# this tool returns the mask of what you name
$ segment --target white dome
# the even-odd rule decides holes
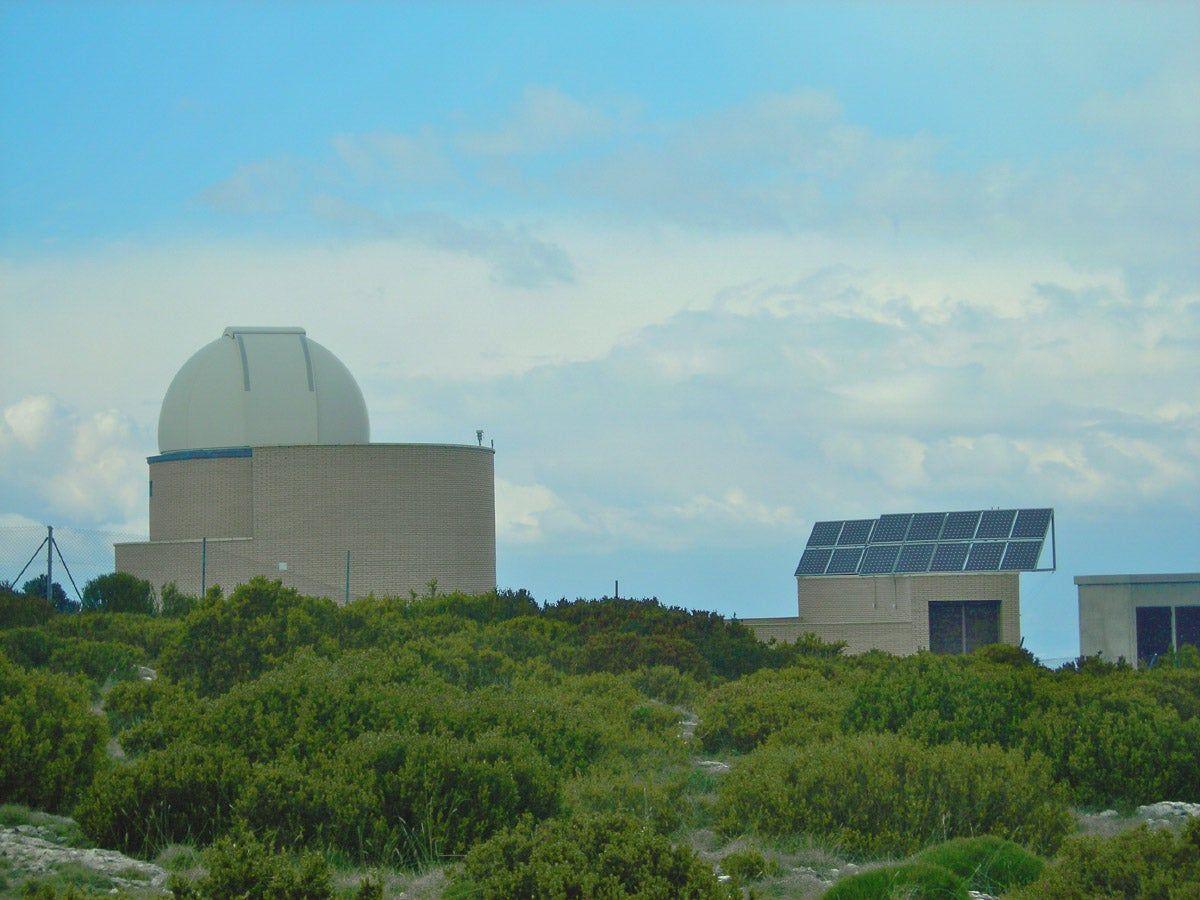
[[[183,365],[169,386],[161,408],[158,429],[159,453],[184,450],[283,445],[360,444],[369,442],[369,420],[363,396],[352,374],[333,353],[306,337],[304,329],[228,327],[222,337],[204,346]]]

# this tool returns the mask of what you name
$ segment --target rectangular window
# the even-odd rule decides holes
[[[1200,650],[1200,606],[1177,606],[1175,610],[1176,630],[1176,637],[1177,647],[1189,644]]]
[[[970,653],[982,646],[1000,642],[999,613],[1000,615],[1000,601],[980,600],[976,601],[930,601],[929,608],[930,650],[935,653],[950,654]]]
[[[153,480],[149,480],[149,496],[153,498]]]
[[[1136,636],[1138,661],[1144,663],[1152,663],[1159,656],[1172,651],[1171,608],[1164,606],[1155,607],[1137,607],[1135,611],[1136,617]]]

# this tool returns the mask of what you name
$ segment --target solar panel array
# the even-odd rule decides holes
[[[1030,508],[905,514],[886,514],[874,519],[823,521],[815,524],[795,574],[799,575],[871,575],[1036,570],[1053,520],[1052,508]]]

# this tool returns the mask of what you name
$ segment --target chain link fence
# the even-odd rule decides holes
[[[58,606],[81,604],[87,581],[117,570],[117,545],[126,545],[128,568],[150,581],[157,593],[169,581],[184,593],[198,595],[217,585],[227,592],[256,576],[266,576],[306,594],[343,601],[366,593],[355,585],[356,573],[372,561],[348,549],[319,547],[289,550],[287,560],[250,552],[252,541],[241,539],[207,539],[171,542],[165,557],[160,543],[155,565],[142,566],[135,555],[147,539],[144,533],[81,529],[71,527],[0,526],[0,581],[22,592],[46,595],[46,574],[50,574],[51,598]]]

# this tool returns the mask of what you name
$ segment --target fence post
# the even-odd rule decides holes
[[[346,552],[345,567],[345,602],[348,604],[350,600],[350,581],[351,559],[351,553],[348,549]]]
[[[48,531],[47,542],[47,554],[46,573],[45,596],[46,600],[53,605],[52,582],[52,571],[53,565],[52,560],[53,546],[54,542],[53,533],[53,526],[47,526]]]
[[[207,542],[207,537],[202,537],[201,554],[201,589],[200,593],[201,599],[206,595],[206,564]]]

